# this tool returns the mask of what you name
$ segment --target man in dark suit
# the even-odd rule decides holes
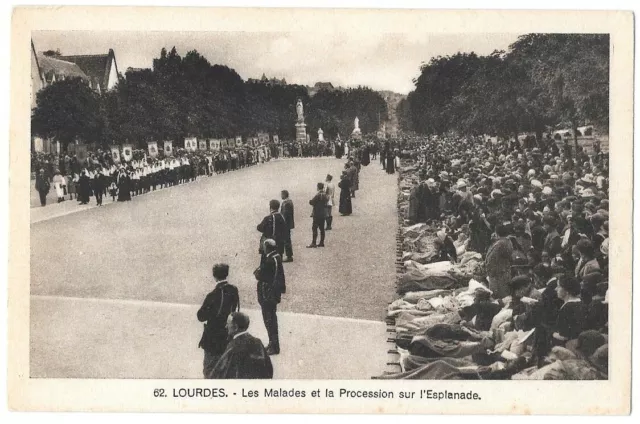
[[[284,255],[284,250],[285,242],[290,232],[283,216],[279,211],[280,207],[280,202],[274,199],[269,202],[270,214],[263,218],[262,222],[257,226],[257,230],[262,233],[261,244],[262,244],[267,239],[271,239],[275,241],[277,246],[277,250],[280,255]],[[264,247],[261,245],[261,251],[264,260]]]
[[[212,271],[214,279],[216,283],[214,290],[207,295],[201,307],[197,313],[197,317],[200,322],[205,322],[204,329],[199,345],[204,351],[203,373],[205,378],[211,378],[212,370],[225,350],[227,345],[228,337],[226,326],[228,316],[233,312],[239,310],[239,296],[237,288],[227,282],[229,267],[227,264],[215,264]]]
[[[307,246],[309,248],[324,247],[325,233],[325,225],[327,209],[328,197],[324,191],[324,183],[317,183],[317,194],[308,202],[313,208],[312,216],[313,220],[312,227],[312,237],[313,237],[311,245]],[[316,244],[318,234],[318,230],[320,230],[320,243]]]
[[[227,330],[229,335],[230,341],[222,355],[212,371],[212,378],[217,379],[269,379],[273,378],[273,368],[270,358],[261,341],[248,333],[248,329],[250,322],[249,317],[243,313],[239,312],[234,312],[227,318]]]
[[[36,176],[36,180],[35,187],[39,194],[40,198],[41,206],[46,206],[47,195],[50,189],[50,183],[48,177],[45,173],[44,168],[41,168]]]
[[[294,206],[292,201],[289,197],[289,192],[286,190],[282,190],[281,194],[282,202],[280,208],[280,212],[284,218],[286,223],[289,230],[284,245],[284,250],[286,254],[287,258],[282,260],[284,262],[293,262],[293,255],[291,237],[291,230],[293,230],[295,226],[294,219]]]
[[[260,266],[255,272],[255,276],[257,280],[257,293],[258,301],[261,307],[264,322],[269,338],[269,344],[266,349],[269,355],[280,353],[278,322],[276,313],[277,307],[281,300],[281,295],[286,292],[286,286],[284,270],[282,262],[282,257],[277,253],[275,240],[267,239],[264,243],[266,255]]]

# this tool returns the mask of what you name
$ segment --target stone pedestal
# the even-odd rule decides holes
[[[362,134],[359,128],[353,131],[351,135],[351,138],[357,140],[361,140],[362,138]]]
[[[299,122],[295,124],[296,128],[296,141],[300,143],[306,143],[307,141],[306,125],[302,122]]]

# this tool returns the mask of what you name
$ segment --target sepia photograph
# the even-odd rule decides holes
[[[105,380],[224,380],[205,387],[224,387],[228,380],[361,381],[360,389],[336,388],[336,397],[385,399],[411,387],[417,397],[439,396],[417,388],[443,390],[447,380],[483,381],[485,398],[499,380],[502,390],[522,390],[534,380],[541,395],[558,380],[588,380],[579,389],[627,387],[611,369],[627,375],[630,368],[631,265],[630,252],[631,180],[631,107],[615,116],[614,88],[629,82],[630,69],[616,82],[612,55],[633,50],[632,23],[616,38],[611,25],[619,15],[603,13],[602,27],[530,31],[527,25],[453,30],[351,29],[343,25],[320,32],[275,24],[265,31],[240,22],[238,11],[227,11],[244,30],[220,27],[139,28],[31,25],[12,46],[20,55],[23,82],[30,65],[29,89],[19,92],[24,138],[10,140],[21,160],[20,180],[20,231],[27,250],[10,248],[27,262],[20,269],[21,299],[16,304],[25,320],[23,367],[28,384]],[[300,397],[292,386],[255,391],[265,403],[269,397]],[[477,400],[466,382],[447,399]],[[180,397],[180,383],[153,393]],[[98,10],[82,9],[91,19],[100,19]],[[299,11],[304,22],[315,19]]]

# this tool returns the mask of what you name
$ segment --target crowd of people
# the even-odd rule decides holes
[[[213,277],[216,283],[214,290],[207,295],[197,315],[198,320],[205,323],[202,337],[199,345],[204,351],[203,374],[206,379],[239,378],[273,378],[273,367],[268,356],[280,354],[280,342],[277,309],[286,291],[286,281],[284,263],[293,262],[292,231],[295,227],[295,207],[287,189],[280,192],[281,200],[273,199],[269,202],[269,212],[256,227],[260,235],[258,250],[260,261],[253,273],[257,283],[256,292],[268,338],[268,344],[265,348],[258,339],[246,334],[249,323],[247,315],[239,315],[240,300],[237,288],[227,281],[229,267],[225,264],[216,264],[213,268]],[[312,219],[312,242],[306,248],[325,248],[325,231],[333,229],[333,207],[336,203],[333,176],[328,174],[323,182],[317,183],[316,192],[309,202]],[[352,213],[352,200],[359,188],[359,175],[361,167],[370,164],[369,146],[365,142],[362,147],[351,150],[340,177],[339,214],[346,217]],[[242,335],[241,342],[236,341]]]
[[[111,197],[113,201],[127,201],[134,197],[157,189],[192,181],[201,176],[209,176],[228,172],[263,163],[272,159],[298,157],[349,156],[350,142],[335,141],[307,143],[286,142],[257,147],[241,147],[216,151],[204,151],[190,152],[179,148],[174,155],[167,156],[149,157],[141,150],[134,151],[131,160],[114,161],[110,153],[101,150],[88,154],[86,159],[80,161],[75,154],[56,155],[32,152],[31,167],[35,174],[35,187],[39,194],[41,205],[46,206],[47,196],[53,186],[58,202],[75,199],[82,204],[88,204],[91,197],[95,197],[96,205],[100,206],[104,197]],[[376,152],[375,143],[369,143],[369,150]]]
[[[437,379],[442,378],[497,379],[606,379],[608,367],[609,219],[608,155],[600,151],[588,153],[567,143],[562,146],[552,141],[525,145],[516,142],[457,137],[434,137],[409,141],[402,149],[400,213],[404,220],[404,266],[398,284],[399,298],[389,306],[388,314],[395,322],[402,371],[381,378]]]
[[[311,248],[326,247],[326,231],[333,229],[334,205],[341,216],[351,215],[359,184],[360,169],[379,156],[382,169],[391,175],[400,170],[400,213],[404,221],[403,268],[398,285],[399,298],[390,304],[387,315],[394,319],[402,371],[380,378],[606,379],[608,367],[609,219],[609,156],[598,149],[588,154],[578,147],[548,139],[540,143],[465,137],[413,137],[390,142],[372,140],[305,144],[287,143],[263,149],[233,149],[210,153],[177,151],[175,156],[151,159],[139,153],[128,163],[114,163],[109,153],[97,152],[81,162],[71,155],[53,161],[51,157],[37,157],[36,187],[45,205],[47,193],[53,185],[60,202],[67,195],[85,204],[94,195],[99,206],[104,196],[123,201],[150,191],[249,166],[280,157],[336,156],[348,158],[336,184],[329,173],[309,202],[312,211]],[[269,357],[280,352],[277,307],[286,291],[284,263],[294,261],[291,232],[295,227],[294,206],[287,190],[281,190],[280,199],[269,202],[270,212],[258,226],[260,263],[255,271],[257,294],[269,340],[267,347],[247,333],[248,317],[240,312],[238,290],[227,282],[228,265],[214,265],[215,289],[206,297],[197,319],[206,323],[200,346],[205,350],[204,371],[205,378],[272,378],[273,370]]]
[[[135,151],[131,160],[114,161],[110,153],[99,151],[89,154],[85,160],[79,161],[76,155],[65,154],[56,159],[53,155],[32,154],[32,165],[36,170],[35,187],[40,196],[41,205],[46,206],[47,195],[53,186],[55,190],[58,202],[64,201],[68,195],[70,200],[76,199],[80,204],[87,204],[93,196],[98,206],[102,205],[103,197],[110,196],[113,201],[126,201],[138,195],[159,189],[193,181],[201,176],[210,176],[240,169],[269,161],[272,157],[268,148],[239,148],[210,152],[189,152],[182,149],[176,150],[175,155],[150,158],[141,151]]]

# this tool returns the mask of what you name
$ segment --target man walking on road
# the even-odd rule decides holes
[[[284,262],[293,262],[293,255],[291,237],[291,230],[293,230],[295,226],[294,219],[294,206],[292,201],[289,197],[289,192],[286,190],[282,190],[281,194],[282,202],[280,208],[280,212],[284,218],[286,224],[288,229],[287,236],[284,243],[284,250],[286,254],[287,258],[282,260]]]
[[[269,343],[267,347],[267,354],[272,355],[279,354],[280,350],[278,324],[276,312],[277,312],[277,306],[281,300],[281,295],[286,292],[286,286],[284,270],[281,257],[276,250],[276,242],[270,238],[264,241],[265,257],[260,266],[254,273],[254,275],[258,281],[257,288],[258,303],[260,304],[265,327],[268,333]]]
[[[313,208],[312,216],[313,220],[312,227],[312,237],[313,235],[312,243],[307,247],[309,248],[324,247],[325,231],[325,224],[327,208],[328,198],[324,191],[324,183],[317,183],[317,194],[308,202]],[[316,244],[318,234],[318,230],[320,230],[320,243]]]
[[[327,204],[326,223],[326,230],[332,230],[332,208],[335,202],[334,198],[335,190],[335,186],[332,182],[332,175],[328,174],[326,178],[325,187],[325,193],[328,198]]]

